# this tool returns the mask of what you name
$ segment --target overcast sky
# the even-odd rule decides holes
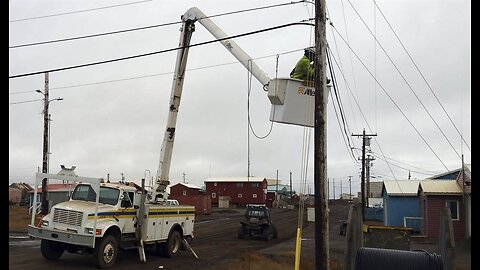
[[[464,0],[377,0],[378,9],[372,0],[327,0],[328,16],[336,31],[328,24],[327,40],[338,66],[333,64],[349,133],[377,133],[371,144],[371,152],[376,158],[371,169],[374,180],[408,179],[409,170],[412,179],[421,179],[461,167],[461,155],[470,164],[471,149],[471,2]],[[140,58],[49,73],[50,99],[62,97],[64,101],[50,101],[50,173],[58,172],[61,164],[77,167],[76,172],[80,176],[120,179],[122,172],[127,180],[139,183],[142,177],[156,174],[167,116],[176,52],[172,51]],[[190,49],[178,121],[170,174],[171,184],[185,181],[201,186],[207,177],[246,177],[249,159],[251,176],[273,178],[277,176],[287,185],[291,171],[294,190],[299,190],[302,172],[304,132],[311,130],[306,178],[308,187],[313,192],[313,129],[275,123],[269,136],[262,141],[247,133],[247,95],[249,80],[247,71],[219,42]],[[9,47],[175,22],[191,7],[197,6],[206,16],[287,3],[291,1],[126,1],[55,1],[11,0],[9,4]],[[9,76],[44,71],[170,49],[178,46],[181,23],[165,26],[104,36],[9,49]],[[43,115],[42,95],[34,91],[45,87],[45,75],[41,74],[9,79],[9,182],[33,182],[35,173],[42,165]],[[271,78],[287,77],[306,47],[314,45],[314,26],[293,26],[234,39]],[[211,18],[228,35],[235,35],[303,20],[314,17],[314,3],[298,3]],[[337,197],[342,183],[344,193],[348,191],[348,176],[352,176],[352,192],[359,191],[361,165],[355,161],[345,143],[335,113],[333,99],[328,100],[327,140],[328,178],[335,181]],[[255,133],[261,137],[270,130],[270,103],[260,83],[253,78],[251,85],[250,116]],[[207,41],[215,38],[197,22],[191,44]],[[361,148],[361,138],[349,136],[354,147]],[[360,150],[354,150],[355,159],[361,157]],[[375,34],[381,46],[376,45],[371,33]],[[355,11],[369,27],[370,33]],[[416,69],[409,54],[421,72]]]

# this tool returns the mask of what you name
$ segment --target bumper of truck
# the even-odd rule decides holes
[[[87,247],[94,248],[94,235],[82,235],[80,234],[48,229],[36,227],[29,224],[28,229],[28,234],[35,238],[43,239],[60,242]]]

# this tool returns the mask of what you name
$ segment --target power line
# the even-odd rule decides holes
[[[352,92],[352,91],[345,77],[345,75],[337,62],[334,55],[332,55],[332,57],[340,72],[344,80],[346,86],[353,98],[357,106],[362,117],[370,131],[371,132],[373,133],[372,129],[369,124],[357,100]],[[379,149],[384,157],[383,151],[380,145],[374,136],[374,139]],[[395,179],[395,177],[393,171],[388,162],[387,163],[387,164],[391,172]],[[330,24],[333,29],[333,24],[330,20]],[[332,31],[333,35],[335,35],[334,31],[333,33]]]
[[[435,175],[431,173],[426,173],[413,170],[397,165],[393,163],[390,164],[396,167],[410,172],[410,171],[413,172],[420,174],[427,175]],[[375,156],[381,160],[386,162],[386,160],[379,156],[375,155],[373,156]]]
[[[334,73],[332,64],[330,59],[329,52],[331,53],[327,44],[327,55],[328,64],[332,80],[334,91],[341,116],[343,125],[343,129],[342,131],[342,126],[340,123],[340,119],[339,119],[335,105],[335,101],[333,97],[333,95],[331,95],[333,107],[334,107],[335,114],[340,128],[340,132],[342,133],[342,137],[353,159],[355,164],[359,164],[353,152],[353,148],[350,141],[349,137],[348,126],[346,123],[343,111],[342,112],[341,102],[339,99],[339,97],[337,89],[336,77]],[[346,137],[347,139],[344,138]]]
[[[402,78],[412,92],[416,98],[420,103],[426,112],[444,137],[450,145],[459,158],[461,159],[461,157],[457,151],[443,131],[433,117],[424,104],[420,99],[417,94],[413,89],[397,66],[391,58],[384,48],[377,39],[375,35],[373,34],[368,26],[358,12],[350,1],[351,0],[347,0],[350,4],[358,16],[370,33],[374,38],[376,42],[380,47]]]
[[[175,72],[166,72],[164,73],[160,73],[148,75],[139,76],[120,79],[103,81],[83,84],[74,85],[48,88],[51,90],[54,90],[72,88],[78,87],[95,85],[116,82],[125,81],[160,76],[173,74]],[[217,67],[230,65],[239,63],[237,60],[236,62],[232,62],[220,64],[205,66],[195,68],[187,69],[187,71],[201,70],[204,69]],[[274,57],[277,55],[283,55],[292,53],[305,50],[302,48],[300,49],[292,50],[284,52],[278,54],[270,55],[254,58],[251,60],[265,59],[263,58]],[[31,93],[36,92],[35,90],[30,90],[26,91],[21,91],[10,93],[8,94],[13,95]]]
[[[109,63],[115,62],[137,58],[159,54],[177,50],[199,46],[230,39],[236,38],[269,31],[287,27],[295,25],[306,25],[315,26],[311,23],[301,22],[295,22],[268,28],[236,35],[229,37],[222,38],[194,44],[187,46],[180,47],[174,48],[153,52],[142,54],[113,59],[96,62],[78,65],[60,68],[53,69],[34,72],[14,75],[9,77],[9,79],[29,76],[41,74],[48,72],[50,73],[60,71],[90,66]]]
[[[96,34],[87,35],[68,38],[46,41],[30,43],[18,45],[10,46],[9,49],[46,44],[75,40],[96,37],[115,34],[130,32],[135,31],[155,28],[178,24],[183,23],[183,21],[178,21],[174,22],[171,22],[154,25],[134,28]],[[254,8],[246,9],[235,11],[222,13],[214,15],[204,17],[197,20],[207,19],[205,18],[211,18],[240,13],[264,9],[300,3],[306,1],[298,1],[296,2],[292,2],[280,4],[266,6]]]
[[[435,172],[424,169],[410,165],[406,163],[386,157],[381,157],[374,152],[371,152],[374,156],[384,161],[386,161],[386,159],[389,159],[396,162],[404,164],[413,168],[423,170],[424,172],[417,171],[413,170],[403,167],[397,165],[393,163],[391,164],[393,165],[400,168],[414,172],[421,174],[428,175],[436,175],[440,173],[436,172]],[[427,172],[429,173],[426,173]]]
[[[341,60],[339,51],[335,36],[336,35],[332,35],[334,40],[334,42],[338,57],[340,65],[338,67],[341,72],[343,72],[343,66]],[[358,130],[357,120],[356,119],[354,110],[352,105],[351,100],[348,94],[347,93],[347,97],[350,105],[350,108],[352,112],[352,116],[353,116],[356,129]],[[346,82],[345,76],[344,78],[345,82]],[[328,8],[327,11],[328,13]],[[353,94],[352,95],[353,97]],[[354,145],[355,147],[355,144]]]
[[[416,132],[422,139],[429,148],[434,154],[437,158],[447,170],[448,172],[449,170],[447,167],[428,143],[418,130],[393,99],[375,77],[364,63],[346,41],[334,26],[331,23],[332,27],[342,39],[346,44],[348,47],[364,67],[367,71],[374,79],[380,87],[382,90],[401,113]]]
[[[30,100],[17,102],[9,103],[9,105],[13,105],[17,104],[26,103],[40,101],[44,100],[42,99],[37,99],[35,100]]]
[[[88,9],[75,11],[62,13],[48,15],[42,16],[33,17],[29,18],[18,19],[14,20],[10,20],[9,22],[14,22],[30,20],[43,18],[59,16],[65,15],[78,13],[91,11],[104,9],[122,6],[130,5],[135,4],[152,1],[153,0],[141,0],[143,1],[131,2],[122,4],[107,6],[95,8]]]
[[[470,151],[472,151],[470,147],[465,140],[464,140],[462,135],[456,126],[444,107],[435,93],[423,74],[420,70],[408,51],[404,45],[391,25],[384,14],[383,13],[380,8],[375,1],[376,0],[373,0],[373,1],[375,5],[378,9],[387,23],[390,28],[403,48],[414,65],[416,69],[420,74],[422,78],[427,85],[430,90],[441,107],[445,113],[452,124],[455,128],[457,132],[461,137],[463,141],[466,145]]]

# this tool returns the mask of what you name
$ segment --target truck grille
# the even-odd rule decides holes
[[[54,211],[53,222],[70,225],[77,226],[81,226],[82,224],[83,213],[82,212],[69,210],[59,209],[55,208]]]

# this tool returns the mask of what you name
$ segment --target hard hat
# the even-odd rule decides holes
[[[313,47],[307,47],[309,48],[305,48],[305,53],[315,54],[315,48]]]

